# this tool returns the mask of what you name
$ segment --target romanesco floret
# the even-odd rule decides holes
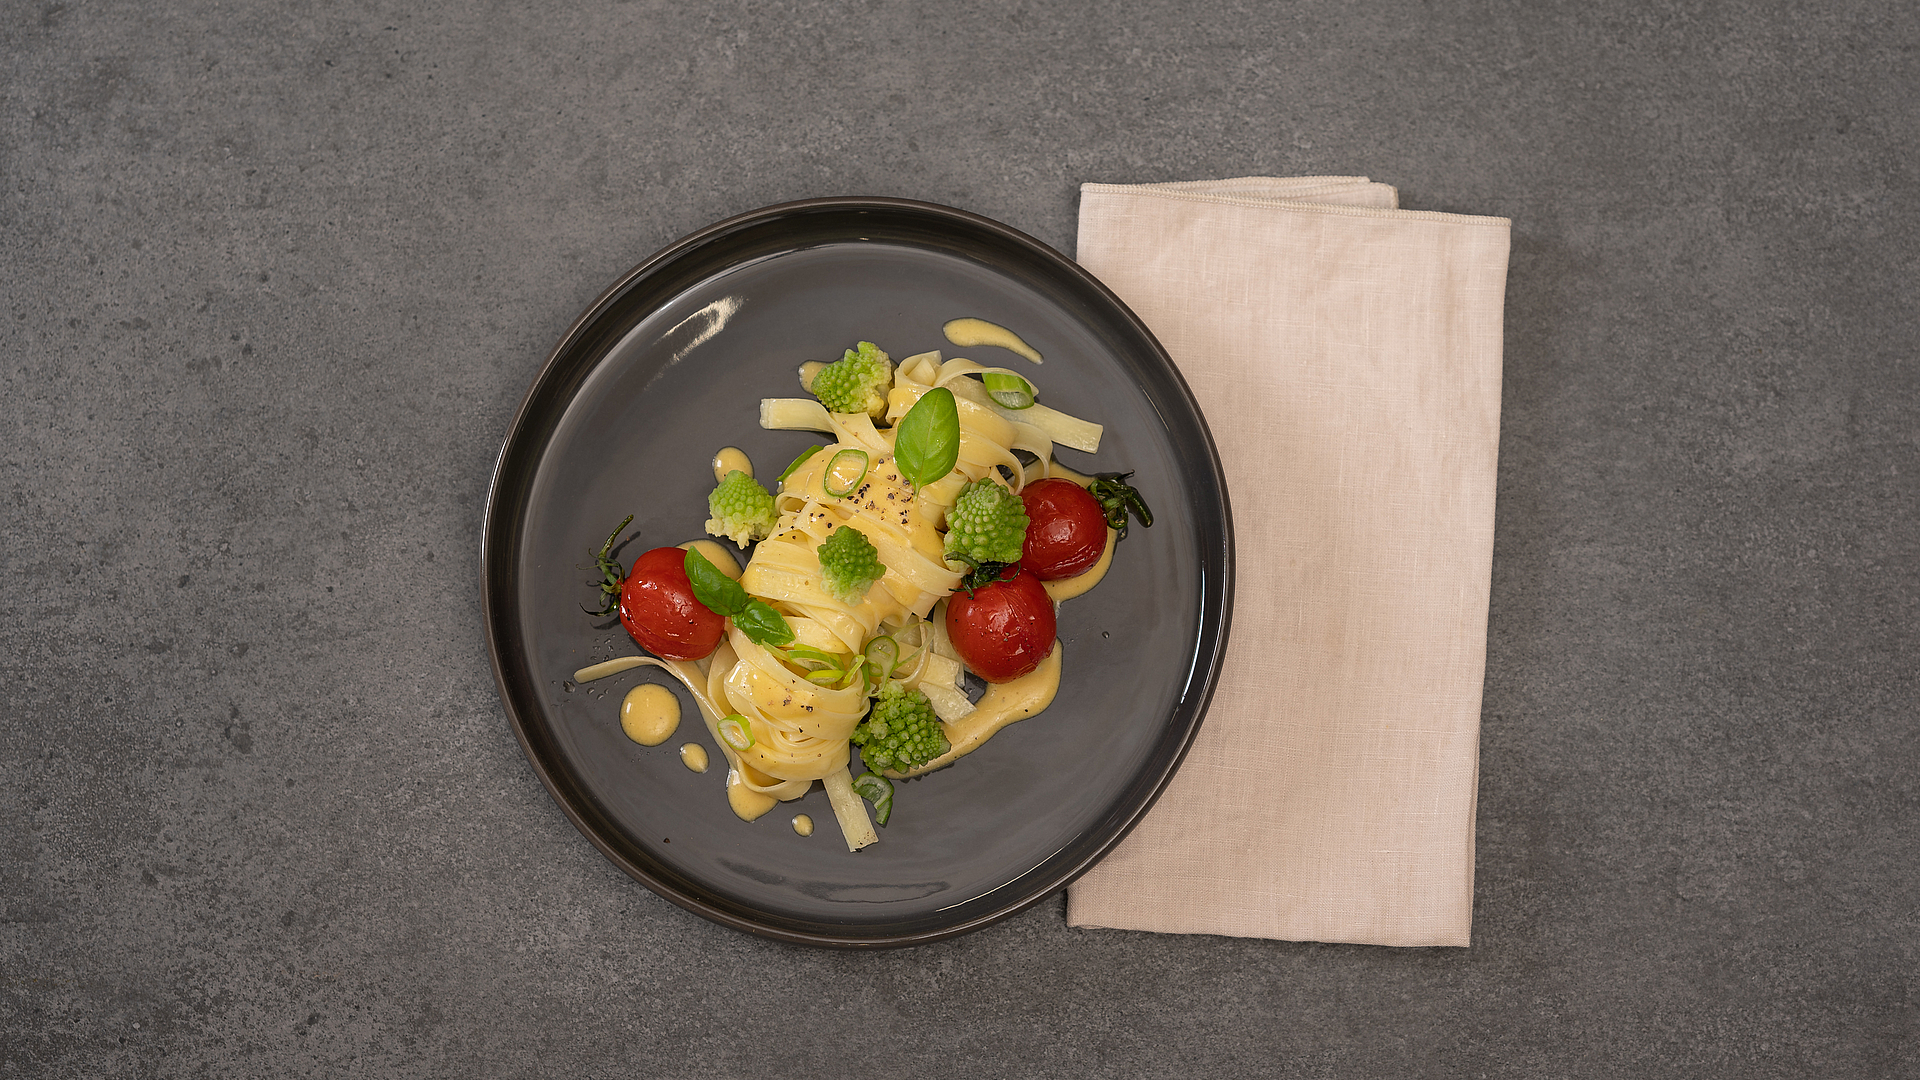
[[[775,525],[777,517],[772,496],[757,482],[741,470],[731,470],[708,496],[710,518],[704,525],[710,535],[727,537],[743,548],[749,543],[767,538]]]
[[[892,385],[893,366],[888,355],[872,343],[862,341],[856,349],[847,350],[843,358],[819,370],[812,380],[811,391],[830,412],[845,414],[866,413],[875,419],[881,419],[886,413],[888,392]]]
[[[861,747],[861,757],[868,767],[877,771],[905,772],[947,753],[949,745],[932,706],[925,694],[890,680],[882,685],[879,695],[867,717],[856,727],[851,736],[852,742]]]
[[[950,558],[964,556],[976,563],[1013,563],[1020,559],[1029,520],[1020,497],[989,478],[970,481],[962,488],[948,514],[949,530],[945,539],[945,554]]]
[[[877,548],[858,530],[847,525],[833,530],[817,550],[822,572],[822,582],[827,591],[845,604],[855,605],[860,603],[873,583],[883,575],[886,568],[879,562]]]

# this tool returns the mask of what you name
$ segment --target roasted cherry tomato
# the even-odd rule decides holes
[[[715,649],[724,629],[725,618],[698,602],[684,567],[686,552],[678,547],[661,547],[646,552],[639,557],[622,585],[618,614],[625,629],[640,646],[664,659],[691,660],[705,657]]]
[[[968,667],[988,682],[1007,682],[1031,672],[1053,651],[1057,624],[1053,603],[1037,577],[1014,564],[1002,571],[997,581],[953,594],[947,600],[946,629],[954,647]]]
[[[1098,502],[1087,491],[1069,480],[1050,477],[1025,486],[1020,496],[1030,520],[1020,563],[1044,582],[1078,576],[1098,563],[1107,543],[1107,521]]]

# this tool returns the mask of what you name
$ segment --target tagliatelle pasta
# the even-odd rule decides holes
[[[885,377],[813,399],[766,399],[760,413],[763,428],[818,431],[834,441],[795,459],[762,511],[744,470],[728,469],[711,503],[710,533],[759,538],[735,588],[707,571],[733,576],[708,558],[688,559],[691,585],[706,606],[729,615],[723,637],[700,659],[633,658],[580,671],[582,679],[634,664],[658,665],[686,686],[728,764],[728,803],[746,821],[823,784],[851,851],[875,841],[867,800],[883,825],[891,809],[892,781],[947,765],[1010,721],[1040,711],[1053,697],[1060,666],[1050,598],[1028,608],[1046,640],[1030,664],[974,704],[965,691],[961,654],[949,632],[947,602],[974,575],[965,592],[970,601],[1020,579],[1020,545],[1028,520],[1019,498],[1024,488],[1062,470],[1053,461],[1054,444],[1098,447],[1100,427],[1033,404],[1031,385],[1013,375],[1015,409],[995,399],[983,378],[1013,373],[928,352],[891,365],[883,353],[864,343],[842,363],[865,363]],[[957,545],[961,536],[1012,539],[1011,552],[988,560]],[[808,365],[803,386],[824,376],[844,386],[855,372]],[[1103,573],[1115,533],[1095,540]],[[855,780],[851,766],[857,743],[868,771]],[[622,592],[621,619],[642,640]],[[1001,526],[1016,519],[1021,533],[1008,535]],[[745,459],[730,449],[715,461]],[[767,610],[748,619],[753,604]]]

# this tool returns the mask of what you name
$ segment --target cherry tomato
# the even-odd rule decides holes
[[[1030,520],[1020,563],[1044,582],[1080,575],[1098,562],[1107,544],[1107,522],[1099,504],[1087,491],[1069,480],[1050,477],[1025,486],[1021,498]]]
[[[987,682],[1007,682],[1031,672],[1052,653],[1057,625],[1053,603],[1037,577],[1015,565],[1005,568],[996,581],[974,589],[970,595],[965,588],[949,597],[945,624],[950,639],[965,664]]]
[[[641,647],[666,660],[691,660],[705,657],[715,649],[724,629],[724,618],[699,602],[694,594],[684,566],[686,551],[676,547],[661,547],[645,552],[636,560],[622,587],[618,615],[627,632]]]

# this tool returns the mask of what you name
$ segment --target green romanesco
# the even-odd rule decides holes
[[[970,482],[961,489],[948,516],[949,530],[945,539],[945,554],[950,559],[963,559],[977,565],[983,563],[1014,563],[1020,559],[1029,520],[1020,497],[988,478]]]
[[[884,417],[887,407],[887,396],[893,380],[893,367],[889,356],[872,343],[863,341],[854,349],[847,350],[843,358],[819,370],[812,380],[810,390],[830,412],[845,414],[865,413],[875,419]]]
[[[741,470],[731,470],[708,496],[710,518],[704,525],[710,535],[727,537],[743,548],[749,543],[767,538],[775,526],[777,517],[772,496],[757,482]]]
[[[950,749],[936,714],[926,695],[896,682],[888,681],[882,684],[879,695],[867,717],[856,727],[851,736],[852,742],[861,747],[861,757],[868,767],[878,771],[904,772],[937,758]]]
[[[817,550],[822,572],[822,582],[827,591],[842,602],[851,606],[860,603],[873,583],[885,573],[886,568],[879,562],[877,548],[858,530],[847,525],[833,530]]]

